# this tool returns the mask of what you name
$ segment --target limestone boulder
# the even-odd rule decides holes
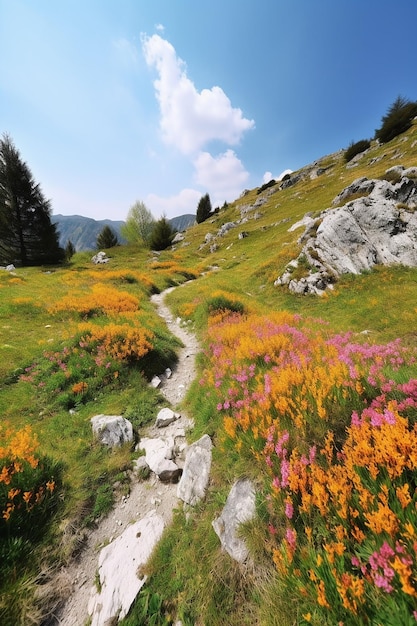
[[[100,414],[91,418],[92,429],[94,437],[104,445],[110,447],[114,447],[133,442],[133,428],[131,422],[122,416],[112,416]]]
[[[177,497],[188,504],[193,506],[205,497],[210,475],[212,455],[212,441],[208,435],[205,435],[189,446],[185,455],[185,461],[182,475],[177,488]]]
[[[158,428],[163,428],[167,426],[180,418],[180,413],[175,412],[167,407],[160,410],[157,415],[155,425]]]
[[[223,549],[235,560],[241,564],[248,560],[249,552],[245,542],[239,535],[239,527],[242,523],[247,522],[254,518],[256,509],[255,506],[255,499],[256,495],[253,483],[248,479],[244,478],[235,482],[231,489],[221,515],[212,522],[213,527],[220,540]]]
[[[174,455],[175,442],[173,437],[167,437],[165,438],[144,438],[140,441],[139,448],[145,451],[145,460],[151,471],[155,473],[162,482],[178,482],[183,470],[174,461]]]

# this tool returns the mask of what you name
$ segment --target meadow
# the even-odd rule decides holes
[[[0,407],[1,411],[0,470],[0,615],[2,624],[41,624],[48,614],[48,601],[39,602],[39,587],[53,579],[54,571],[77,554],[79,534],[112,508],[114,482],[127,489],[133,449],[103,450],[92,441],[89,419],[97,413],[125,414],[137,430],[154,418],[162,398],[148,383],[153,374],[175,364],[177,344],[149,302],[150,293],[181,284],[166,297],[171,310],[194,328],[202,343],[197,376],[184,404],[195,421],[192,441],[207,432],[214,441],[214,461],[207,499],[190,512],[178,510],[148,566],[149,581],[123,625],[170,624],[180,618],[184,624],[289,626],[295,624],[410,626],[417,623],[416,503],[417,427],[416,324],[417,271],[412,267],[380,267],[364,275],[341,277],[334,290],[322,297],[293,295],[273,282],[297,253],[299,232],[287,229],[306,214],[327,208],[341,189],[360,176],[379,177],[396,162],[408,167],[417,163],[417,126],[384,146],[375,144],[349,168],[340,152],[317,161],[324,173],[266,197],[258,218],[245,222],[246,238],[238,239],[239,226],[222,237],[214,253],[204,243],[206,234],[240,218],[243,207],[254,203],[259,196],[254,189],[187,232],[185,243],[158,255],[124,246],[109,250],[110,264],[93,267],[88,253],[77,254],[65,268],[24,268],[0,273]],[[238,566],[222,551],[210,523],[223,507],[232,483],[243,474],[253,479],[257,490],[257,517],[241,529],[253,557],[245,567]]]

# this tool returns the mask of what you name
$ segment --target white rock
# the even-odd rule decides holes
[[[151,382],[151,386],[156,389],[157,388],[161,385],[161,379],[157,376],[156,375],[152,378]]]
[[[243,539],[238,536],[238,529],[241,524],[250,520],[255,516],[255,491],[252,482],[248,479],[241,479],[234,484],[230,492],[223,510],[220,516],[211,523],[221,542],[223,549],[227,551],[233,559],[241,563],[245,562],[249,555],[247,547]]]
[[[99,558],[98,573],[101,591],[93,590],[88,606],[88,612],[91,617],[91,626],[103,626],[109,620],[117,618],[120,620],[126,616],[139,591],[146,581],[146,576],[142,576],[140,570],[147,562],[155,546],[161,537],[164,529],[164,522],[162,517],[152,511],[141,520],[129,526],[118,538],[101,550]]]
[[[140,441],[139,448],[145,451],[145,459],[150,469],[164,482],[176,482],[181,474],[181,470],[172,459],[174,456],[174,440],[172,436],[165,439],[159,438],[145,438]]]
[[[133,441],[133,428],[131,423],[127,419],[120,416],[109,416],[100,414],[91,418],[92,429],[94,435],[101,443],[110,447],[118,446]]]
[[[177,488],[177,496],[187,504],[194,505],[199,501],[204,498],[208,484],[211,466],[212,450],[212,443],[209,435],[205,435],[189,446],[186,455],[183,473]]]
[[[169,408],[162,408],[158,413],[156,419],[155,426],[158,428],[162,428],[167,426],[173,422],[180,418],[180,414],[173,411]]]

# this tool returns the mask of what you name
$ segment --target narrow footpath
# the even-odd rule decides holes
[[[56,589],[61,589],[61,597],[66,598],[65,603],[48,622],[48,626],[82,626],[88,622],[88,604],[98,568],[98,558],[100,549],[120,535],[130,524],[143,518],[149,511],[156,510],[163,518],[166,525],[171,522],[173,509],[177,506],[177,485],[162,483],[153,473],[148,480],[141,482],[133,478],[130,488],[130,494],[121,498],[112,511],[96,528],[86,534],[83,548],[77,560],[61,570],[56,579]],[[180,320],[174,319],[169,309],[164,303],[164,296],[175,288],[173,287],[161,293],[152,296],[151,301],[155,304],[158,313],[165,321],[172,334],[179,338],[184,346],[179,352],[178,361],[169,378],[161,377],[163,380],[160,391],[174,409],[180,404],[196,374],[195,357],[199,350],[199,344],[194,334],[180,324]],[[189,418],[182,413],[177,423],[187,429],[190,424]],[[152,424],[141,435],[148,437],[155,437],[156,429]]]

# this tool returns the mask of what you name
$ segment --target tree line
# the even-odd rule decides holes
[[[75,252],[74,246],[70,240],[65,249],[60,248],[58,226],[51,221],[51,203],[44,195],[39,184],[35,180],[29,167],[23,160],[19,151],[8,134],[4,134],[0,140],[0,264],[28,266],[56,264],[70,258]],[[144,246],[154,250],[163,250],[171,244],[176,232],[164,215],[157,221],[142,201],[137,201],[130,209],[125,223],[122,227],[121,234],[129,243]],[[107,224],[97,237],[97,249],[107,249],[119,245],[118,237]],[[212,212],[209,195],[205,194],[197,207],[196,221],[199,223],[207,219]]]

